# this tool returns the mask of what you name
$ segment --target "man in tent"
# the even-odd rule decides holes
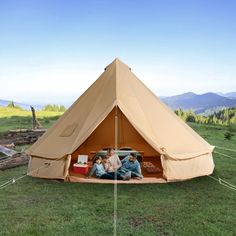
[[[131,177],[134,177],[138,179],[142,179],[143,177],[141,170],[140,164],[137,159],[137,157],[135,153],[130,153],[129,155],[124,158],[121,162],[122,163],[122,167],[118,170],[119,173],[123,173],[129,171],[131,171]]]

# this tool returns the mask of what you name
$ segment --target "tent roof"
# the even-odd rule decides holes
[[[180,159],[191,158],[212,151],[212,147],[202,138],[186,124],[170,109],[164,104],[133,74],[130,68],[118,59],[115,59],[111,64],[107,66],[101,75],[73,104],[60,118],[27,152],[32,155],[53,159],[70,154],[80,146],[90,135],[106,117],[117,104],[121,110],[135,128],[150,145],[157,151],[175,159]]]

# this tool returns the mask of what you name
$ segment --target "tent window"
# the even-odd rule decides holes
[[[71,136],[74,132],[77,126],[77,125],[78,124],[74,123],[72,124],[71,124],[67,126],[66,127],[62,132],[60,135],[60,137],[67,137]]]

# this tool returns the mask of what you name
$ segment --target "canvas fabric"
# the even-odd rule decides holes
[[[114,123],[114,118],[118,108],[119,114],[128,125],[137,139],[142,140],[145,145],[155,152],[165,157],[162,161],[165,175],[171,179],[181,179],[195,177],[201,175],[207,175],[213,171],[214,165],[211,153],[214,147],[209,144],[183,121],[144,85],[132,72],[130,68],[118,59],[115,59],[111,64],[107,66],[102,74],[79,98],[43,136],[33,145],[26,151],[33,157],[28,171],[40,165],[45,160],[52,160],[65,157],[61,161],[57,163],[58,169],[51,167],[46,170],[39,170],[38,177],[52,177],[65,176],[65,164],[69,157],[91,137],[99,128],[103,124],[107,122],[106,118],[110,116],[110,123]],[[111,132],[115,132],[111,125],[105,129],[100,129],[100,136],[108,137]],[[100,141],[99,136],[92,142],[98,146]],[[111,145],[114,145],[114,135],[109,139]],[[128,135],[130,134],[126,131],[118,130]],[[123,141],[122,145],[127,144]]]

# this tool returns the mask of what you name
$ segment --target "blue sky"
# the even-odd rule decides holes
[[[123,0],[116,1],[108,0],[62,0],[30,0],[26,1],[0,0],[0,85],[5,88],[0,92],[0,99],[5,99],[36,103],[42,102],[69,103],[76,99],[103,71],[104,67],[117,57],[129,65],[137,76],[158,95],[172,95],[190,91],[201,93],[212,91],[228,92],[236,90],[236,1],[232,0]]]

